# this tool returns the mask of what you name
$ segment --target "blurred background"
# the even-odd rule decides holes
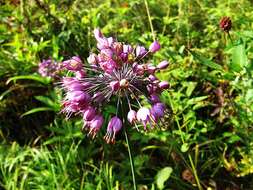
[[[136,173],[137,185],[140,190],[159,189],[188,190],[193,189],[224,190],[253,190],[253,38],[253,2],[249,0],[226,0],[146,0],[147,6],[143,0],[0,0],[0,167],[0,189],[12,190],[33,189],[50,189],[117,190],[132,189],[132,179],[126,143],[122,134],[118,136],[116,144],[110,146],[104,142],[101,133],[94,141],[81,132],[82,118],[73,118],[67,121],[60,112],[63,93],[57,84],[57,79],[40,76],[37,71],[39,63],[44,59],[59,61],[78,55],[85,61],[91,51],[96,51],[96,44],[92,31],[96,28],[100,28],[106,36],[112,36],[120,41],[147,46],[152,42],[151,27],[147,12],[149,10],[155,35],[161,44],[161,51],[154,55],[154,64],[165,59],[170,61],[170,67],[160,74],[158,78],[169,81],[171,88],[162,94],[162,98],[169,110],[165,120],[166,125],[159,129],[147,132],[139,132],[134,129],[129,129],[129,133]],[[223,16],[229,16],[232,21],[232,29],[228,32],[219,27],[219,23]],[[108,112],[115,106],[108,105]]]

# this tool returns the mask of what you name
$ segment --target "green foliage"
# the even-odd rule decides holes
[[[158,60],[170,59],[170,67],[160,73],[159,78],[170,82],[171,88],[162,94],[162,98],[168,108],[166,116],[159,124],[162,129],[146,132],[129,129],[129,133],[135,164],[137,182],[140,189],[218,189],[252,189],[253,163],[252,159],[253,125],[253,55],[252,1],[243,0],[239,3],[235,0],[225,1],[197,0],[187,1],[149,0],[148,3],[155,34],[162,47],[161,51],[155,55],[153,63],[158,65]],[[138,0],[91,0],[56,0],[8,1],[1,2],[0,15],[0,135],[1,139],[0,154],[0,186],[5,189],[83,189],[87,190],[100,189],[132,189],[131,173],[126,146],[123,136],[119,136],[115,145],[105,145],[100,135],[96,140],[89,139],[81,132],[82,120],[65,121],[60,114],[62,93],[57,85],[59,81],[49,78],[43,78],[37,74],[38,62],[50,58],[60,61],[74,55],[80,55],[85,62],[89,52],[95,50],[95,42],[92,32],[97,26],[107,35],[115,36],[118,40],[148,46],[153,39],[144,1]],[[221,16],[230,16],[232,20],[232,29],[228,34],[218,29]],[[115,110],[115,105],[109,105],[105,114],[107,119]]]
[[[167,167],[163,168],[163,169],[159,171],[156,177],[157,178],[156,181],[158,189],[162,189],[164,188],[164,184],[169,178],[173,170],[171,167]]]

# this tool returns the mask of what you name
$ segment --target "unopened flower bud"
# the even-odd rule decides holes
[[[160,102],[160,99],[158,95],[156,94],[151,94],[150,96],[150,100],[152,103],[156,103]]]
[[[158,41],[155,41],[150,45],[149,50],[151,53],[154,53],[160,49],[160,45]]]
[[[91,53],[87,59],[88,63],[91,64],[96,65],[97,63],[97,55],[93,53]]]
[[[149,75],[148,77],[151,82],[157,80],[157,77],[153,75]]]
[[[161,69],[166,69],[168,67],[169,63],[169,62],[165,60],[161,62],[160,62],[157,66],[158,69],[163,70]]]
[[[156,70],[156,67],[152,65],[148,65],[147,68],[147,72],[150,74],[154,74]]]
[[[168,82],[166,81],[162,81],[158,84],[159,88],[164,89],[168,89],[170,86]]]
[[[232,22],[230,18],[231,17],[224,16],[226,17],[222,17],[222,19],[221,19],[219,24],[221,29],[226,32],[229,32],[231,30],[232,26]]]

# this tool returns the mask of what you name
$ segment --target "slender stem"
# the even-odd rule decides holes
[[[193,172],[197,185],[199,190],[203,190],[199,180],[197,172],[193,162],[192,158],[190,154],[188,154],[188,159],[189,157],[190,162]]]
[[[229,39],[233,45],[233,41],[231,36],[229,32],[227,32]]]
[[[137,190],[135,178],[135,176],[134,163],[132,157],[131,150],[128,137],[125,127],[124,128],[124,133],[125,137],[128,150],[129,158],[131,169],[133,184],[134,190]]]
[[[151,18],[148,5],[147,0],[144,0],[147,13],[149,21],[150,26],[153,39],[155,42],[155,36],[153,27]]]
[[[128,136],[127,133],[127,126],[126,121],[128,120],[123,117],[123,122],[124,126],[123,129],[124,133],[127,146],[128,150],[129,158],[131,169],[133,184],[134,190],[137,190],[136,182],[135,177],[134,160],[133,162],[132,156],[131,149]],[[123,115],[125,115],[125,111],[122,101],[120,101],[122,112]]]

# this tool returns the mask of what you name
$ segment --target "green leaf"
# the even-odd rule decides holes
[[[59,111],[60,110],[60,106],[59,104],[48,97],[44,96],[35,96],[36,99],[42,102],[48,106],[49,107],[55,110],[55,111]]]
[[[250,102],[253,101],[253,89],[248,89],[245,96],[245,100],[246,102]]]
[[[162,169],[157,173],[156,178],[156,182],[158,189],[162,189],[164,188],[164,184],[169,178],[173,170],[171,167],[166,167]]]
[[[41,83],[47,85],[45,84],[49,84],[51,81],[52,80],[48,77],[46,77],[48,78],[37,75],[19,75],[21,76],[16,76],[12,77],[7,80],[6,84],[8,84],[12,81],[16,82],[16,80],[33,80]]]
[[[210,96],[202,96],[198,97],[192,98],[187,101],[187,105],[197,104],[197,103],[202,101],[208,98]]]
[[[241,137],[238,136],[238,135],[234,135],[230,137],[228,141],[229,143],[233,144],[234,143],[242,140]]]
[[[28,111],[24,113],[20,116],[21,118],[28,115],[43,111],[54,111],[54,109],[53,108],[45,107],[37,107],[39,108],[35,108]]]
[[[181,147],[181,152],[187,152],[189,148],[189,144],[188,143],[184,143]]]
[[[222,66],[216,63],[205,57],[190,50],[189,49],[190,53],[194,56],[193,57],[199,61],[200,61],[200,63],[209,67],[213,69],[214,69],[218,70],[223,71],[223,70]]]
[[[231,70],[236,72],[240,72],[246,65],[247,67],[247,58],[245,48],[243,43],[240,43],[240,44],[233,47],[232,50],[232,61],[230,67]]]
[[[197,82],[183,82],[183,86],[187,87],[186,88],[186,94],[189,98],[192,94],[192,93],[196,87],[197,86]]]

